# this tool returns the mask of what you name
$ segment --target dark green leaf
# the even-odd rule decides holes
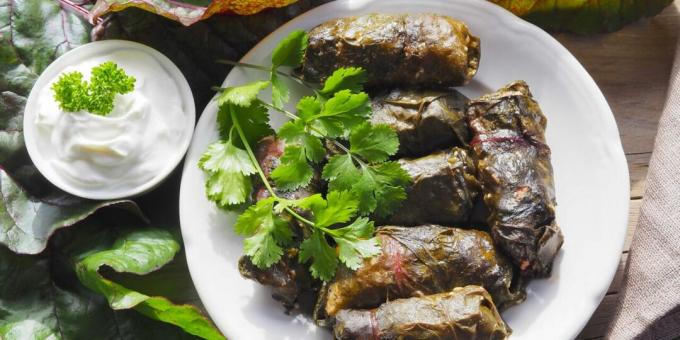
[[[654,16],[673,1],[671,0],[638,0],[616,1],[595,1],[573,0],[560,1],[546,0],[491,0],[518,15],[540,26],[545,29],[557,31],[570,31],[580,33],[592,33],[617,30],[626,24],[646,16]]]
[[[4,163],[7,159],[18,151],[23,150],[22,119],[25,102],[32,87],[38,76],[52,60],[71,49],[88,42],[90,28],[89,24],[70,11],[64,10],[57,1],[26,0],[0,0],[0,61],[0,164]]]
[[[18,186],[8,175],[4,170],[0,168],[0,194],[2,198],[0,202],[0,243],[6,246],[15,252],[25,254],[36,254],[44,250],[51,235],[57,230],[61,228],[69,227],[91,215],[100,208],[111,206],[122,208],[143,217],[142,213],[134,202],[129,200],[120,200],[107,202],[78,200],[69,203],[70,198],[66,196],[58,199],[54,198],[47,202],[40,201],[30,198],[23,189]],[[64,201],[61,205],[58,201]]]
[[[151,318],[178,326],[187,332],[208,339],[225,339],[218,330],[201,313],[196,307],[188,305],[176,305],[162,297],[150,296],[134,291],[103,277],[99,272],[101,266],[107,266],[120,273],[131,273],[141,275],[154,271],[171,261],[179,250],[180,246],[168,232],[160,229],[143,229],[131,232],[117,240],[111,248],[91,253],[83,257],[75,264],[77,276],[85,286],[105,296],[112,308],[117,310],[124,309],[134,309]]]
[[[303,56],[308,44],[308,38],[307,33],[303,30],[294,30],[275,47],[272,56],[272,63],[275,67],[282,66],[298,67],[301,65]]]

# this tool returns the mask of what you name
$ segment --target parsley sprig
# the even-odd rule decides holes
[[[76,71],[62,74],[57,81],[53,84],[51,88],[54,94],[54,98],[58,103],[61,109],[68,112],[76,112],[84,110],[91,113],[101,115],[108,115],[113,109],[114,98],[118,94],[125,94],[133,91],[136,79],[132,76],[128,76],[123,69],[113,62],[108,61],[92,68],[89,82],[84,80],[83,73]]]
[[[222,89],[217,97],[220,140],[210,145],[198,164],[206,173],[206,193],[218,206],[228,209],[249,203],[252,187],[251,176],[257,176],[269,193],[269,197],[249,206],[238,218],[234,227],[237,234],[244,236],[244,251],[258,267],[266,268],[279,261],[286,247],[291,245],[295,234],[291,228],[290,217],[298,221],[305,235],[299,246],[299,262],[310,262],[311,276],[327,281],[332,279],[340,263],[352,269],[357,269],[365,258],[376,255],[380,250],[378,241],[374,236],[375,226],[369,215],[389,215],[406,196],[405,187],[410,181],[408,174],[395,162],[389,160],[397,151],[399,144],[395,131],[385,125],[373,125],[366,123],[371,113],[369,99],[362,86],[366,78],[362,68],[342,68],[335,71],[320,88],[278,68],[283,67],[299,67],[308,41],[305,31],[294,31],[273,50],[271,67],[227,61],[222,62],[268,71],[270,79]],[[274,133],[269,123],[269,108],[290,118],[279,130],[276,136],[287,144],[278,165],[267,177],[260,166],[253,151],[257,141]],[[327,160],[322,172],[322,178],[328,181],[329,190],[325,198],[320,194],[294,200],[281,197],[277,192],[294,190],[309,185],[314,175],[314,169]],[[283,108],[289,100],[289,89],[280,77],[287,77],[312,90],[315,95],[302,98],[297,104],[295,113]],[[272,86],[272,103],[267,103],[258,98],[259,93]],[[334,143],[336,154],[329,155],[323,141]]]

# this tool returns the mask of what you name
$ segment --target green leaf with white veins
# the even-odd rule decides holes
[[[52,199],[48,202],[33,199],[20,187],[9,176],[4,170],[0,168],[0,194],[2,198],[0,202],[0,243],[17,253],[24,254],[37,254],[44,250],[51,235],[58,229],[69,227],[86,218],[99,209],[110,206],[122,208],[144,218],[143,214],[135,203],[129,200],[122,200],[103,202],[99,201],[77,200],[74,203],[72,197],[64,195],[62,204],[58,199]]]
[[[225,88],[218,94],[217,99],[218,105],[233,104],[242,107],[248,107],[252,105],[260,92],[269,86],[270,82],[266,81],[256,81],[245,85]]]
[[[208,178],[206,181],[206,193],[208,198],[224,208],[234,205],[243,203],[248,200],[252,187],[251,181],[249,176],[257,172],[250,159],[246,151],[237,147],[230,141],[219,141],[209,145],[206,151],[199,161],[199,167],[206,172]]]
[[[90,41],[90,25],[74,13],[63,8],[58,1],[16,0],[0,0],[0,164],[5,163],[10,156],[24,149],[22,120],[25,102],[32,87],[38,76],[52,61],[66,52]]]

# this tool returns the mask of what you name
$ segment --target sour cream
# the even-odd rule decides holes
[[[124,42],[117,43],[132,44],[134,48],[118,48],[88,55],[66,65],[43,82],[42,88],[34,88],[29,100],[34,99],[32,121],[25,117],[25,123],[33,123],[32,137],[34,148],[27,144],[31,156],[42,173],[58,186],[67,191],[87,198],[114,198],[133,195],[158,183],[175,167],[185,152],[193,130],[195,116],[192,98],[186,99],[187,84],[183,77],[178,85],[176,66],[170,73],[167,67],[160,62],[158,56],[149,53],[136,44]],[[113,61],[128,74],[136,78],[134,90],[130,93],[115,96],[113,111],[105,116],[84,112],[66,112],[60,109],[50,86],[64,73],[78,71],[82,73],[85,79],[89,79],[91,69],[107,61]],[[42,167],[35,160],[34,153],[39,153]]]

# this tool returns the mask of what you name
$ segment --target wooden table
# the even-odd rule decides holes
[[[607,295],[577,339],[595,339],[603,336],[613,315],[613,309],[617,301],[633,233],[637,224],[641,202],[644,192],[646,175],[656,133],[657,124],[665,102],[669,76],[672,66],[676,43],[680,29],[680,2],[676,2],[662,12],[659,16],[632,24],[617,32],[593,36],[576,36],[568,34],[556,34],[556,38],[572,52],[592,76],[603,92],[616,118],[629,167],[631,184],[629,225],[625,246],[616,275],[608,290]]]

